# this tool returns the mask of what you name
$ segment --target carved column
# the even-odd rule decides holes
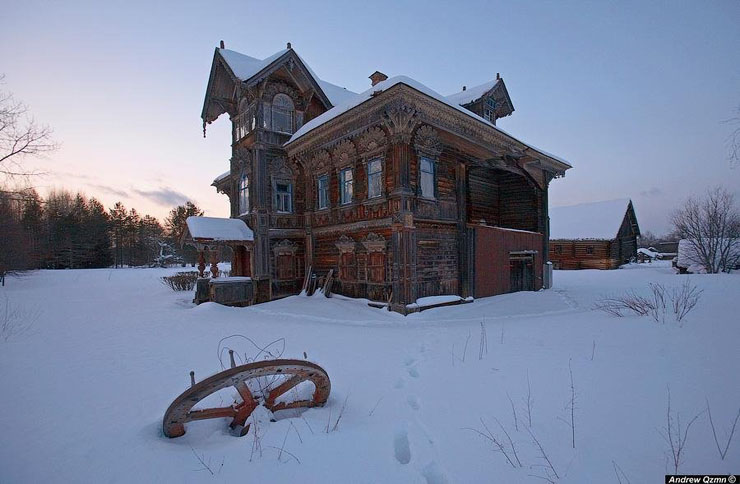
[[[210,270],[213,278],[217,278],[219,276],[218,261],[219,251],[216,247],[210,251],[210,261],[211,265]]]
[[[205,260],[204,249],[200,248],[199,247],[198,254],[198,273],[199,277],[204,277],[205,273],[206,263],[205,265]]]

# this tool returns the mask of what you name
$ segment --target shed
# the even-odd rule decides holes
[[[637,238],[640,232],[633,205],[630,199],[619,199],[568,206],[550,208],[550,243],[549,256],[555,269],[612,269],[635,258],[637,254]]]

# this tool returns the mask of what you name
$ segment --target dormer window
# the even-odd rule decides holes
[[[293,101],[288,95],[279,92],[273,99],[271,108],[272,130],[283,133],[291,134],[295,131],[293,129],[294,123],[294,113],[295,113]]]

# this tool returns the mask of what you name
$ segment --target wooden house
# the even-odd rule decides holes
[[[637,238],[640,234],[639,228],[631,200],[622,199],[618,200],[605,201],[562,207],[551,207],[550,212],[550,240],[549,257],[554,269],[613,269],[637,257]]]
[[[291,46],[261,60],[223,48],[216,48],[202,112],[204,127],[226,113],[232,123],[233,143],[229,170],[212,182],[216,189],[229,197],[232,217],[243,219],[254,233],[254,246],[248,250],[257,299],[262,301],[298,293],[308,272],[335,275],[334,292],[389,303],[391,309],[404,313],[417,309],[417,299],[434,296],[479,297],[519,290],[536,290],[546,286],[545,260],[548,249],[548,184],[571,167],[568,162],[531,146],[496,127],[496,121],[515,111],[502,78],[446,97],[415,80],[402,76],[389,78],[376,70],[366,91],[357,94],[320,79]]]

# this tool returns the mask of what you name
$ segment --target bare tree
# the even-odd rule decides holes
[[[685,256],[691,263],[701,266],[709,273],[726,272],[734,268],[740,258],[740,213],[735,204],[734,196],[723,187],[717,187],[708,191],[703,199],[692,197],[687,200],[683,206],[673,213],[672,222],[682,239],[687,239],[688,250]]]
[[[45,125],[39,125],[29,113],[27,106],[21,102],[16,100],[11,93],[0,90],[0,185],[7,185],[17,182],[27,182],[28,178],[39,173],[24,166],[24,159],[30,156],[39,156],[54,150],[58,147],[52,138],[52,129]],[[4,80],[4,75],[0,75],[0,85]]]
[[[732,125],[733,129],[728,139],[728,145],[729,147],[728,154],[730,166],[733,167],[740,165],[740,106],[736,107],[735,116],[734,116],[726,121],[727,123]]]

